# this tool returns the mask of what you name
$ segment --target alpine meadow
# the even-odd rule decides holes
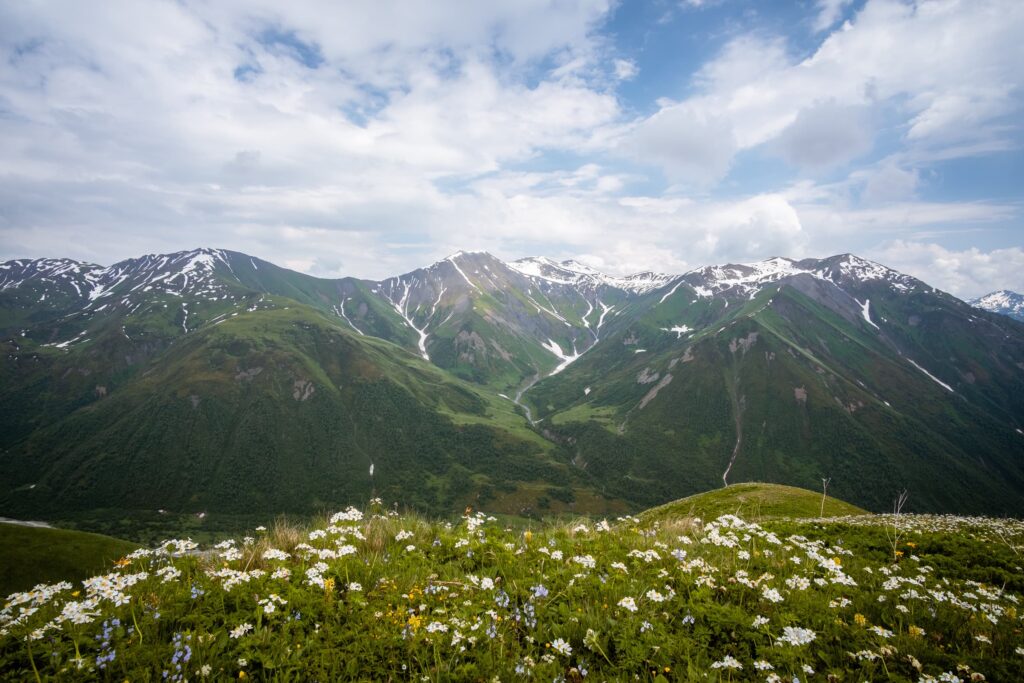
[[[1024,5],[1013,0],[639,0],[528,0],[404,2],[121,0],[102,5],[47,0],[0,5],[0,681],[395,681],[481,683],[621,681],[1015,683],[1024,680],[1024,131]]]

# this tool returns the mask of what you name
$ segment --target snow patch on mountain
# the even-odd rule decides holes
[[[559,373],[580,357],[583,353],[577,351],[575,345],[573,345],[573,351],[572,355],[563,352],[559,344],[549,338],[542,346],[562,361],[548,376],[554,375]]]
[[[909,358],[906,358],[907,361],[935,382],[950,392],[955,393],[954,389],[949,385],[936,377],[927,370]]]
[[[762,261],[743,264],[732,264],[703,267],[686,273],[684,277],[700,297],[708,298],[727,291],[734,292],[752,299],[765,286],[796,275],[806,275],[841,286],[850,280],[861,283],[876,280],[883,280],[894,290],[902,292],[911,290],[916,282],[913,278],[853,255],[848,254],[830,259],[808,259],[800,261],[782,257],[775,257]]]
[[[541,280],[556,284],[574,287],[582,291],[591,291],[603,286],[610,287],[638,294],[643,294],[663,286],[672,280],[673,276],[650,272],[645,272],[624,276],[612,276],[601,272],[587,265],[574,260],[558,262],[546,257],[528,257],[506,264],[512,269],[530,278]]]
[[[876,329],[880,329],[877,324],[873,322],[870,316],[870,299],[866,299],[862,304],[859,300],[854,299],[861,307],[861,312],[864,319],[867,323]]]

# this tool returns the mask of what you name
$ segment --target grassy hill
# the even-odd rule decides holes
[[[713,519],[726,514],[733,514],[747,520],[758,520],[781,517],[802,518],[818,518],[822,511],[822,493],[796,487],[766,483],[740,483],[691,496],[650,509],[640,516],[646,520],[652,520],[679,517],[698,517],[702,519]],[[824,517],[831,517],[868,514],[865,510],[832,497],[827,497],[824,506]]]
[[[127,541],[97,534],[50,528],[32,527],[0,522],[0,593],[0,597],[16,591],[26,590],[39,583],[51,583],[63,580],[77,581],[109,569],[114,561],[137,548],[137,544]]]

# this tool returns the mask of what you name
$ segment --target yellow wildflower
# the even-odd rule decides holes
[[[864,626],[867,624],[867,620],[865,616],[857,612],[854,616],[854,620],[856,624],[860,626]]]

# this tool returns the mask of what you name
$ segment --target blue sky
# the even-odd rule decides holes
[[[66,256],[105,264],[136,255],[208,246],[237,249],[314,275],[384,277],[425,265],[458,249],[485,249],[505,259],[537,254],[582,260],[614,274],[650,269],[676,273],[708,264],[853,252],[895,267],[966,298],[999,288],[1024,289],[1024,137],[1020,125],[1024,99],[1024,4],[1016,0],[648,0],[497,0],[487,3],[321,2],[136,0],[92,6],[77,2],[4,3],[0,15],[0,258]]]

